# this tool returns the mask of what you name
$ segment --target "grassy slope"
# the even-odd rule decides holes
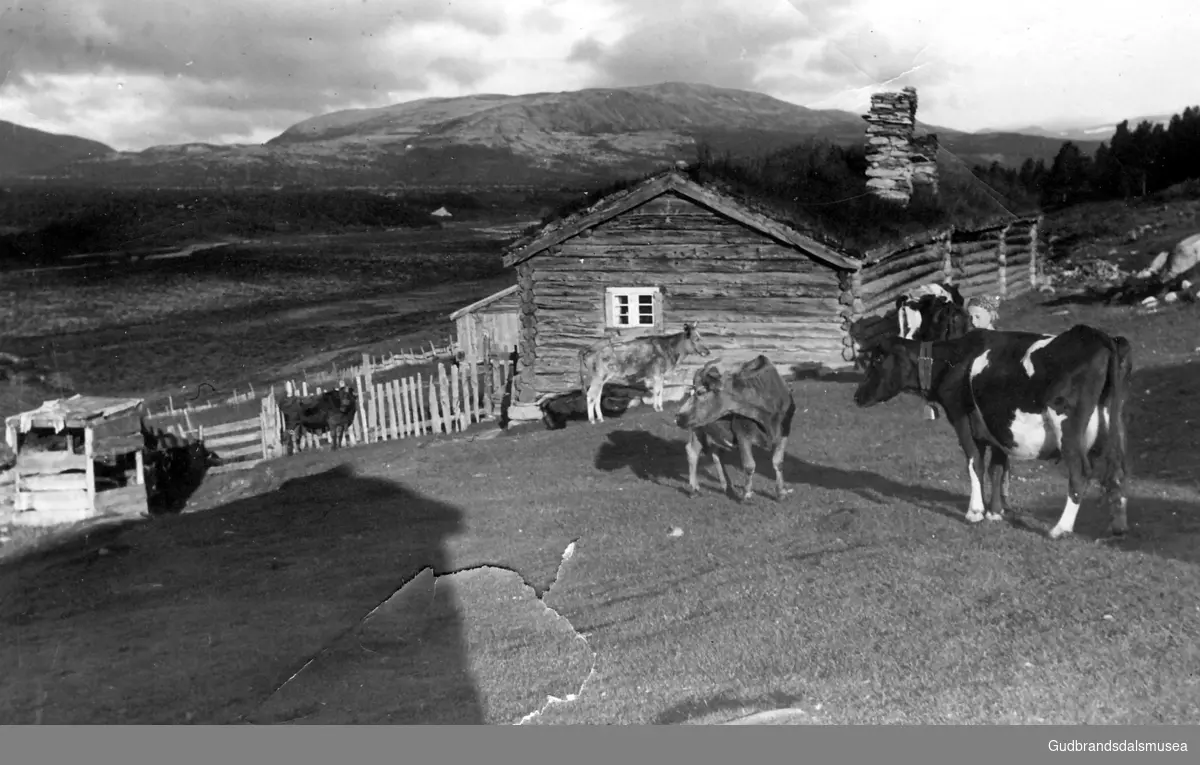
[[[794,385],[801,413],[784,470],[798,491],[782,505],[764,497],[745,507],[710,491],[691,502],[681,494],[685,473],[682,434],[663,416],[642,409],[601,426],[438,444],[412,440],[292,458],[235,479],[259,486],[212,483],[197,500],[218,509],[127,529],[98,557],[97,543],[3,567],[1,670],[10,681],[0,697],[0,720],[75,723],[225,721],[256,710],[269,692],[425,565],[443,572],[491,563],[517,570],[561,612],[599,653],[598,668],[578,701],[548,709],[541,722],[672,722],[729,708],[801,703],[825,722],[1191,722],[1200,712],[1198,488],[1193,450],[1182,449],[1193,431],[1177,425],[1199,416],[1190,347],[1200,314],[1193,306],[1164,319],[1083,309],[1071,316],[1007,313],[1006,320],[1026,327],[1061,328],[1077,319],[1122,328],[1140,354],[1130,426],[1137,460],[1130,507],[1131,538],[1116,545],[1094,543],[1106,526],[1087,500],[1074,537],[1056,544],[1022,526],[964,526],[965,483],[956,445],[945,422],[923,423],[911,398],[866,411],[851,407],[849,384],[814,380]],[[315,709],[359,673],[396,692],[335,720],[509,721],[532,709],[529,690],[550,682],[541,664],[499,633],[506,619],[477,598],[423,627],[424,643],[396,635],[375,664],[331,672],[288,703],[293,710]],[[1049,528],[1063,505],[1063,481],[1057,466],[1020,465],[1013,495],[1028,527]],[[571,539],[579,539],[576,557],[554,583],[559,554]],[[326,472],[349,461],[358,475]],[[310,473],[273,493],[247,496]]]

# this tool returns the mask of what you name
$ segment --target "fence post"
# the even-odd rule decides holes
[[[441,421],[444,427],[444,432],[449,433],[453,432],[453,426],[454,422],[449,395],[449,384],[444,365],[439,363],[437,367],[441,408]]]
[[[1038,241],[1039,231],[1041,227],[1043,216],[1038,216],[1030,229],[1030,244],[1029,277],[1031,288],[1037,288],[1039,285],[1039,252]]]

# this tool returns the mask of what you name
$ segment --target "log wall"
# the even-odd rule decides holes
[[[619,339],[651,333],[679,332],[684,322],[694,322],[714,358],[731,367],[764,352],[784,372],[798,365],[823,364],[836,367],[844,363],[844,323],[854,304],[844,305],[844,281],[836,269],[675,195],[663,195],[538,255],[521,265],[531,270],[530,289],[536,325],[526,329],[518,363],[528,361],[528,350],[534,348],[533,396],[579,388],[579,352],[610,335]],[[663,327],[652,329],[606,329],[604,304],[607,287],[659,287],[663,296]],[[703,361],[687,357],[677,370],[674,382],[687,381]],[[524,385],[518,395],[523,402],[526,390]]]
[[[856,274],[857,284],[851,286],[854,297],[863,307],[851,319],[851,335],[858,351],[887,336],[898,334],[898,325],[894,306],[898,297],[921,285],[937,282],[948,282],[956,285],[964,297],[988,296],[1002,300],[1008,300],[1026,293],[1036,286],[1040,265],[1038,254],[1038,219],[1016,219],[1006,224],[972,231],[957,231],[931,237],[925,241],[909,245],[871,260]]]

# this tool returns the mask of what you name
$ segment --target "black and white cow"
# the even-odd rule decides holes
[[[975,330],[956,340],[925,343],[889,337],[868,353],[866,376],[854,394],[855,404],[865,408],[888,400],[903,392],[911,392],[943,407],[966,456],[971,492],[966,519],[971,522],[1000,519],[1009,507],[1006,479],[1010,460],[1060,460],[1066,463],[1069,479],[1066,506],[1049,536],[1056,539],[1073,531],[1080,503],[1099,461],[1103,463],[1099,479],[1109,504],[1112,533],[1123,534],[1127,527],[1124,483],[1129,472],[1124,407],[1127,384],[1132,371],[1132,352],[1128,341],[1085,325],[1077,325],[1059,335]],[[990,445],[991,496],[986,514],[983,495],[984,466],[982,456]]]

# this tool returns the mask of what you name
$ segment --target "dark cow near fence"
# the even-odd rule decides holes
[[[298,442],[305,432],[316,433],[327,432],[331,433],[332,449],[339,449],[346,431],[351,427],[358,409],[358,404],[356,392],[343,384],[341,387],[308,397],[284,397],[277,402],[282,421],[282,431],[287,443],[287,455],[292,455]]]
[[[603,422],[601,400],[603,385],[615,380],[635,381],[642,380],[652,383],[654,411],[663,412],[663,394],[666,376],[689,354],[707,356],[711,353],[704,344],[694,323],[685,323],[682,331],[668,335],[640,337],[618,343],[610,338],[580,352],[580,373],[582,390],[586,392],[586,399],[589,422]]]
[[[792,392],[767,357],[759,355],[731,374],[722,373],[712,361],[695,373],[690,394],[676,417],[677,425],[690,431],[686,449],[689,463],[689,488],[693,495],[699,491],[697,472],[700,455],[706,453],[711,455],[722,491],[730,488],[718,453],[738,448],[746,477],[741,500],[746,501],[753,497],[753,484],[756,468],[752,447],[759,446],[771,450],[778,500],[790,493],[783,481],[782,464],[796,406]]]
[[[553,430],[565,428],[568,421],[574,419],[583,419],[587,413],[586,393],[581,390],[573,390],[566,393],[547,395],[538,402],[543,421],[547,428]],[[635,386],[616,384],[605,384],[601,399],[601,412],[608,416],[619,416],[628,409],[641,403],[642,397],[650,391],[643,386]]]
[[[208,469],[222,464],[220,457],[208,449],[203,442],[188,442],[169,432],[147,428],[143,422],[142,431],[145,446],[143,450],[144,472],[148,503],[154,510],[176,511],[181,510],[191,495],[201,483]]]
[[[1124,483],[1129,472],[1124,407],[1127,386],[1132,370],[1132,353],[1128,341],[1085,325],[1077,325],[1057,336],[1032,333],[976,330],[956,340],[927,343],[888,338],[870,352],[867,375],[855,393],[855,403],[865,408],[888,400],[903,392],[913,392],[944,407],[966,457],[971,494],[966,517],[969,522],[1000,519],[1009,507],[1006,476],[1010,460],[1062,460],[1067,466],[1069,481],[1065,509],[1048,536],[1058,538],[1073,531],[1081,500],[1093,475],[1096,460],[1104,464],[1100,477],[1110,511],[1112,533],[1123,534],[1127,527]],[[987,472],[991,481],[990,503],[985,516],[983,493],[984,466],[982,456],[989,445],[992,453]]]

